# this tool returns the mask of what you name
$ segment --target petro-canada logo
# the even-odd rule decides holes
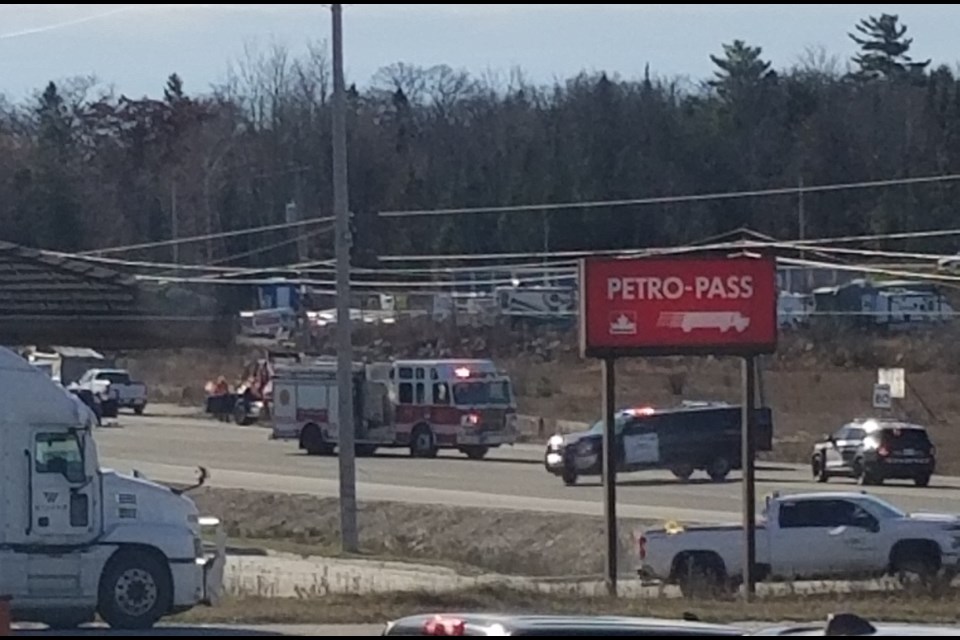
[[[630,311],[618,311],[610,313],[610,320],[609,329],[610,335],[618,336],[633,335],[637,335],[637,317],[636,312]]]

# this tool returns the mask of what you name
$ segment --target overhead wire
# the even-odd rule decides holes
[[[380,211],[377,217],[385,219],[448,215],[558,211],[570,209],[587,209],[668,204],[790,195],[947,182],[960,180],[960,174],[937,175],[803,186],[797,186],[741,191],[652,197],[518,205]],[[92,250],[81,253],[87,255],[99,255],[132,251],[263,232],[330,221],[334,218],[318,218],[308,220],[270,225],[184,238]]]
[[[960,180],[960,174],[939,175],[804,186],[797,186],[730,192],[716,192],[700,194],[649,197],[625,199],[495,206],[385,211],[379,213],[380,218],[400,218],[473,214],[517,213],[553,211],[576,209],[588,209],[687,203],[788,195],[810,194],[837,191],[947,182]]]
[[[99,249],[81,252],[76,255],[83,256],[99,256],[110,253],[119,253],[178,245],[210,240],[214,240],[279,230],[291,229],[323,223],[335,222],[335,218],[330,216],[290,222],[273,224],[250,228],[212,233],[182,238]]]

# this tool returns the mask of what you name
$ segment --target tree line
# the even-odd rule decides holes
[[[777,69],[759,47],[736,39],[711,56],[715,76],[700,83],[656,76],[647,66],[634,80],[587,72],[551,86],[532,83],[520,72],[479,77],[442,65],[426,68],[399,63],[379,70],[368,88],[348,90],[350,198],[363,254],[460,253],[642,247],[684,243],[745,225],[783,239],[955,227],[960,190],[953,182],[806,194],[802,230],[797,195],[529,213],[499,213],[428,218],[376,219],[377,211],[648,198],[960,173],[960,78],[947,66],[910,58],[912,41],[896,15],[861,20],[850,33],[860,52],[846,64],[822,52],[810,52],[794,65]],[[283,48],[248,53],[223,84],[204,94],[189,94],[180,76],[172,74],[159,97],[135,99],[105,91],[93,78],[48,84],[31,101],[15,103],[0,98],[0,240],[55,250],[78,251],[200,235],[286,222],[292,202],[304,218],[331,214],[331,71],[323,43],[296,58]],[[291,232],[279,230],[267,234],[218,238],[174,248],[168,246],[123,256],[167,262],[259,266],[297,261],[297,244],[284,244]],[[321,225],[302,244],[310,258],[331,257],[333,236]],[[924,240],[912,247],[954,252],[949,240]]]

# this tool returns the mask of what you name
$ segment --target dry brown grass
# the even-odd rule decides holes
[[[808,595],[804,596],[790,595],[762,598],[751,604],[738,600],[709,600],[691,601],[658,598],[644,599],[588,597],[578,594],[541,594],[502,588],[480,588],[467,591],[445,593],[407,592],[364,595],[325,595],[321,598],[271,599],[254,596],[229,599],[216,608],[201,608],[179,617],[181,621],[197,623],[298,624],[382,623],[388,620],[419,613],[453,611],[576,614],[612,614],[677,618],[690,611],[705,621],[724,622],[786,620],[808,621],[825,619],[828,614],[840,611],[852,611],[874,620],[886,620],[953,623],[960,619],[960,595],[955,591],[938,598],[924,597],[905,598],[900,593],[869,593]]]
[[[603,568],[603,520],[599,517],[564,515],[560,525],[556,514],[397,503],[362,503],[359,514],[362,550],[369,557],[438,564],[454,567],[465,573],[481,571],[510,575],[535,576],[572,576],[599,575]],[[204,488],[191,494],[202,512],[214,514],[221,518],[230,537],[247,545],[262,546],[274,550],[332,557],[339,555],[339,507],[336,499],[322,499],[311,496],[276,494],[238,490]],[[625,519],[620,522],[623,571],[633,571],[635,562],[632,534],[643,522]]]

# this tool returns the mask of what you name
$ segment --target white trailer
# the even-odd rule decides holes
[[[93,432],[96,416],[77,398],[60,387],[44,373],[10,350],[0,348],[0,587],[0,595],[10,596],[13,615],[17,620],[42,622],[56,628],[70,628],[93,620],[95,612],[115,629],[150,629],[160,618],[205,603],[213,603],[220,592],[225,555],[221,529],[217,551],[207,555],[201,534],[201,524],[220,525],[215,519],[201,519],[193,501],[173,489],[139,478],[100,468]]]

